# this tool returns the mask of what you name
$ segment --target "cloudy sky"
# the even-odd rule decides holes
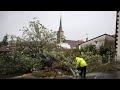
[[[24,26],[27,26],[29,21],[33,20],[34,17],[36,17],[39,19],[40,23],[47,27],[49,29],[51,29],[55,31],[58,31],[60,19],[60,14],[62,17],[62,25],[64,33],[64,34],[66,37],[66,39],[73,40],[85,40],[85,39],[87,36],[88,33],[88,38],[91,39],[95,37],[103,34],[106,33],[112,35],[110,34],[115,34],[116,22],[116,11],[0,11],[0,39],[1,41],[3,37],[6,33],[12,35],[21,35],[21,32],[18,30],[20,29]]]

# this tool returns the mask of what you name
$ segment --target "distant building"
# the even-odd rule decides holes
[[[64,31],[62,29],[62,20],[60,16],[60,23],[59,30],[57,32],[57,41],[58,45],[64,48],[69,49],[77,49],[79,45],[80,44],[84,42],[85,41],[79,40],[74,41],[76,40],[65,40]]]
[[[98,50],[100,47],[100,46],[105,45],[110,45],[114,47],[115,47],[115,39],[114,35],[102,34],[104,35],[101,35],[92,39],[88,40],[85,42],[79,45],[79,50],[82,46],[83,47],[90,45],[95,45]]]
[[[117,61],[120,61],[120,11],[118,12],[117,13],[117,22],[116,35],[116,57]]]
[[[76,40],[65,40],[64,43],[68,43],[69,44],[71,49],[78,49],[79,45],[80,44],[81,44],[85,41],[79,40],[74,41]]]
[[[62,20],[60,16],[60,23],[59,30],[57,32],[57,43],[59,44],[63,42],[65,38],[64,35],[64,31],[62,29]]]
[[[67,43],[62,43],[58,44],[58,45],[66,49],[71,49],[70,45]]]

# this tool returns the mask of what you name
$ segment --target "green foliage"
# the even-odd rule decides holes
[[[24,28],[20,30],[23,31],[22,37],[17,37],[12,35],[11,38],[11,44],[14,47],[12,52],[11,53],[7,53],[3,55],[0,55],[0,72],[1,70],[0,74],[7,74],[23,72],[30,72],[32,68],[33,69],[38,70],[42,69],[44,65],[43,60],[44,62],[47,57],[49,58],[47,59],[55,57],[53,55],[48,53],[54,51],[56,48],[56,32],[49,30],[43,26],[35,17],[34,20],[29,22],[29,26],[27,27],[22,27]],[[7,35],[3,38],[3,42],[5,46],[6,45],[7,39],[8,36]],[[13,41],[15,41],[14,43],[13,45]],[[47,52],[47,53],[45,52],[46,50]],[[47,60],[49,61],[51,60]],[[48,63],[50,62],[46,62]]]
[[[111,47],[109,46],[101,46],[99,52],[100,50],[100,55],[103,56],[103,55],[107,55],[109,51],[110,52],[111,51]]]
[[[0,46],[4,45],[4,46],[8,45],[8,35],[6,34],[3,38],[2,42],[0,42]]]
[[[20,54],[22,53],[16,52],[15,53],[11,53],[1,54],[0,57],[0,75],[5,74],[11,74],[20,73],[24,73],[31,72],[31,69],[35,68],[36,69],[41,69],[42,67],[41,60],[40,59],[36,59]]]
[[[103,45],[105,46],[101,46],[99,50],[99,54],[102,56],[103,62],[107,62],[108,60],[111,62],[112,62],[114,57],[115,57],[115,48],[109,45]],[[109,60],[109,59],[110,59],[111,60]]]
[[[89,46],[81,47],[80,52],[84,52],[83,53],[87,52],[91,52],[95,55],[96,54],[98,54],[98,50],[97,50],[95,45],[87,45]]]
[[[2,42],[4,46],[5,44],[5,46],[8,45],[8,41],[7,41],[8,39],[8,35],[5,35]]]
[[[34,18],[34,20],[29,22],[29,26],[27,27],[23,27],[22,31],[23,31],[22,39],[25,44],[24,46],[28,48],[30,51],[34,52],[38,52],[43,50],[44,49],[48,51],[50,51],[56,48],[57,41],[56,37],[57,33],[51,30],[49,30],[39,22],[40,21]]]

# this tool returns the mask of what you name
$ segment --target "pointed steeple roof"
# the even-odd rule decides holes
[[[62,31],[62,17],[60,15],[60,22],[59,31]]]

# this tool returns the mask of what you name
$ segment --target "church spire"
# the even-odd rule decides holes
[[[62,29],[62,17],[60,15],[60,23],[59,30],[57,32],[57,42],[60,43],[64,41],[64,31]]]
[[[62,31],[62,17],[60,15],[60,22],[59,31]]]

